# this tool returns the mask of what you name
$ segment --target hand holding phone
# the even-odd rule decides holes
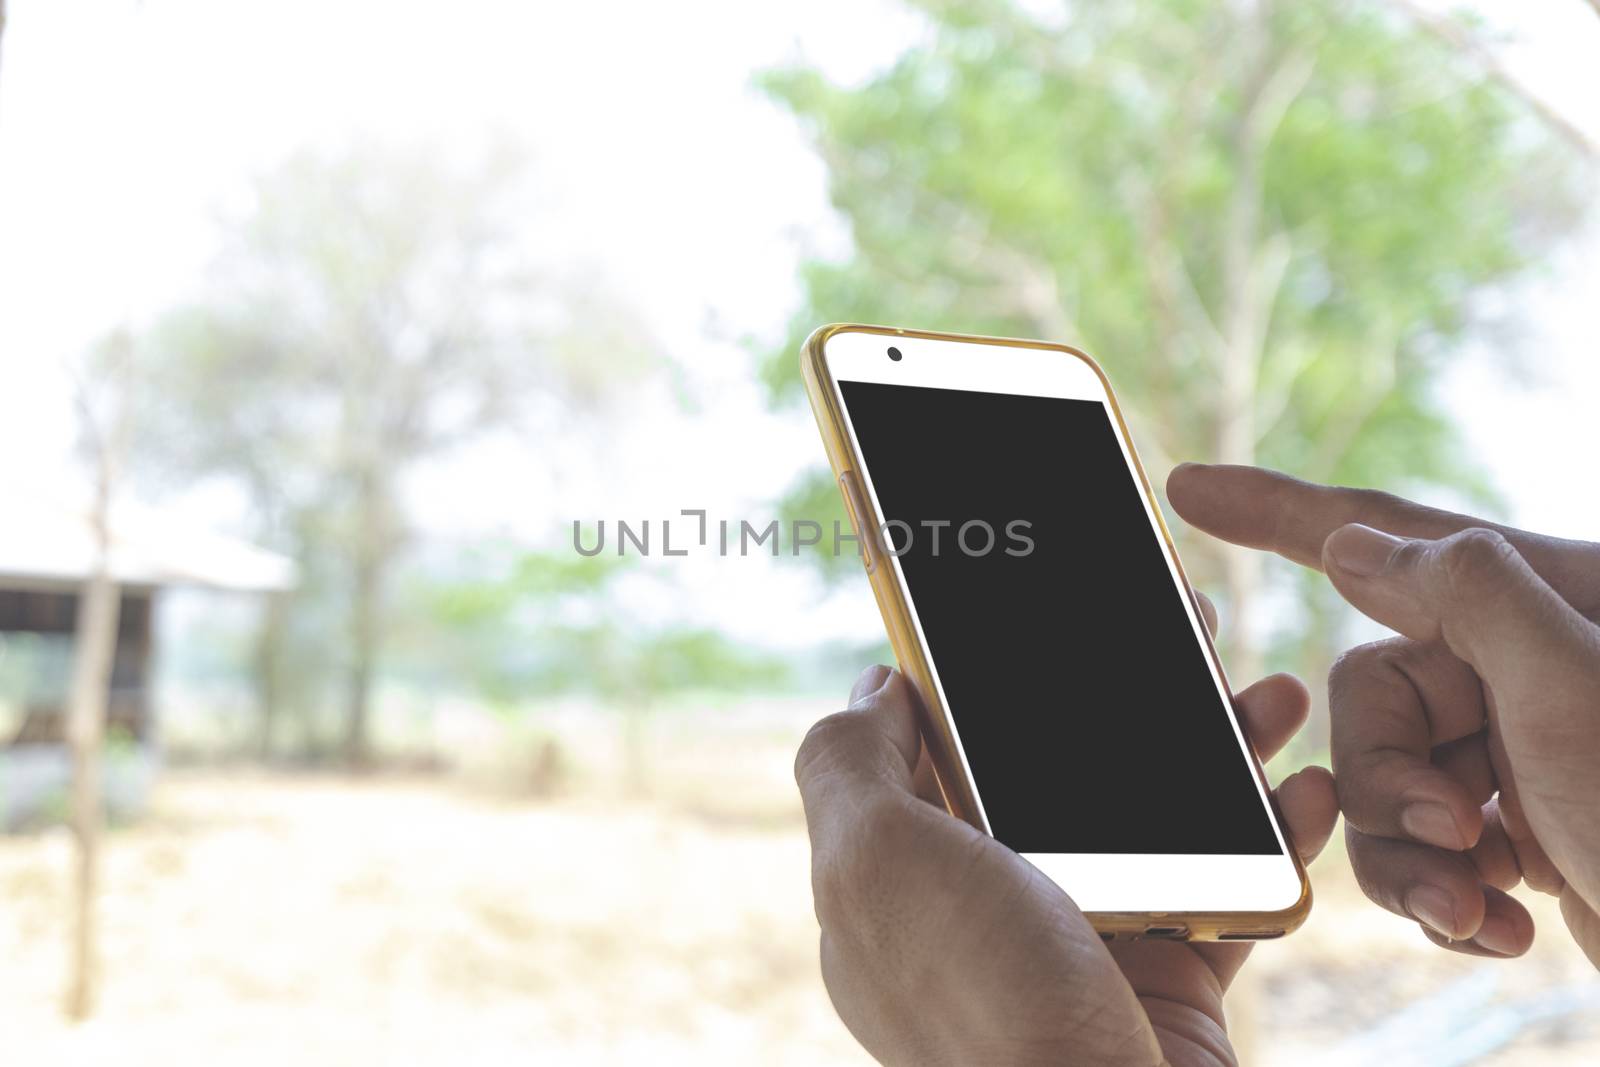
[[[945,811],[937,790],[918,794],[915,773],[921,748],[913,694],[902,675],[874,666],[858,679],[849,710],[824,719],[808,735],[795,764],[811,838],[817,913],[822,930],[822,972],[842,1021],[871,1053],[884,1064],[1061,1062],[1201,1065],[1233,1063],[1224,1028],[1222,998],[1252,947],[1248,944],[1180,943],[1150,940],[1105,944],[1070,897],[1015,852]],[[1260,753],[1269,759],[1303,723],[1308,709],[1308,693],[1296,680],[1280,674],[1246,689],[1235,700],[1246,732]],[[1287,827],[1307,862],[1323,847],[1337,815],[1332,778],[1315,766],[1287,778],[1276,792]],[[998,676],[1013,665],[1001,661],[988,668]],[[1143,787],[1160,794],[1163,783],[1151,781]]]

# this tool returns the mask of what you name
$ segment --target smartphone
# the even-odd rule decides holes
[[[1310,886],[1276,809],[1259,760],[1241,730],[1224,672],[1104,373],[1092,359],[1067,345],[837,323],[815,331],[801,353],[804,380],[895,655],[920,698],[923,738],[949,811],[1019,852],[1072,897],[1103,937],[1245,940],[1278,937],[1302,923],[1310,908]]]

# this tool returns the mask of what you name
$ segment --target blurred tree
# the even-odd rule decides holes
[[[1260,1],[1230,4],[1161,0],[1136,5],[1093,0],[1056,7],[1010,0],[911,0],[930,25],[928,38],[864,85],[838,86],[804,65],[767,72],[762,86],[807,126],[828,169],[831,197],[854,237],[847,257],[813,260],[802,267],[803,303],[763,372],[779,402],[799,396],[795,351],[807,332],[822,321],[862,321],[1074,341],[1102,360],[1125,402],[1143,455],[1157,483],[1176,459],[1271,464],[1317,480],[1416,487],[1441,484],[1483,499],[1491,491],[1432,393],[1439,372],[1492,309],[1491,296],[1538,260],[1574,220],[1585,175],[1572,148],[1530,116],[1522,102],[1429,32],[1370,3]],[[1221,587],[1230,660],[1241,678],[1260,671],[1262,565],[1257,556],[1201,542],[1188,546],[1197,582]],[[839,513],[832,485],[821,471],[791,490],[784,509],[817,517]]]
[[[430,663],[454,684],[467,680],[489,704],[512,709],[535,697],[566,693],[588,693],[621,713],[625,769],[632,788],[643,789],[650,778],[643,725],[653,707],[682,694],[770,689],[787,681],[787,664],[779,656],[754,649],[711,629],[675,626],[643,627],[617,594],[617,582],[634,569],[635,559],[612,556],[584,557],[568,551],[532,552],[511,549],[478,551],[455,576],[437,574],[419,582],[409,591],[424,610],[407,614],[433,624],[411,627],[412,663]]]
[[[230,476],[248,490],[271,542],[291,550],[303,563],[307,592],[333,590],[342,606],[342,641],[321,630],[309,655],[343,654],[344,755],[354,763],[366,759],[373,684],[381,648],[388,583],[408,527],[402,504],[402,482],[418,463],[500,427],[557,427],[570,412],[598,404],[608,387],[643,364],[646,333],[617,308],[571,282],[542,277],[529,268],[517,226],[523,171],[515,154],[501,150],[470,166],[452,167],[434,151],[366,148],[335,156],[303,154],[257,183],[213,272],[204,298],[172,315],[156,330],[157,376],[167,402],[150,450],[165,469]],[[301,671],[284,669],[292,606],[280,600],[268,612],[257,654],[265,746],[269,747],[283,682]],[[603,367],[590,357],[600,347],[608,353]]]

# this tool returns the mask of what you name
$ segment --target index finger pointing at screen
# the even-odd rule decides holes
[[[1184,463],[1173,470],[1167,482],[1167,495],[1173,509],[1189,524],[1226,542],[1274,552],[1305,566],[1321,570],[1323,546],[1331,532],[1356,522],[1404,537],[1436,540],[1472,527],[1499,531],[1546,582],[1582,611],[1600,606],[1600,545],[1540,535],[1425,506],[1379,491],[1318,485],[1257,467]]]

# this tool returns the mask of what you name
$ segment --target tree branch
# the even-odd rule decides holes
[[[1218,418],[1216,448],[1219,462],[1253,463],[1256,443],[1257,384],[1267,347],[1272,315],[1293,250],[1287,236],[1262,237],[1265,153],[1288,109],[1308,83],[1315,65],[1315,52],[1295,50],[1275,60],[1269,55],[1271,30],[1257,17],[1244,26],[1245,43],[1241,50],[1255,57],[1255,68],[1244,77],[1242,109],[1231,130],[1230,139],[1237,170],[1223,216],[1221,260],[1223,302],[1220,325],[1224,344],[1218,368]]]
[[[1396,331],[1392,343],[1383,347],[1383,354],[1370,371],[1370,379],[1360,384],[1364,387],[1358,402],[1341,404],[1340,416],[1331,427],[1325,427],[1319,432],[1317,448],[1305,469],[1305,476],[1317,482],[1331,482],[1338,466],[1367,424],[1391,393],[1397,380],[1400,351],[1404,343],[1404,331]]]
[[[1453,20],[1435,15],[1420,8],[1410,0],[1391,0],[1419,26],[1475,63],[1491,81],[1526,105],[1538,118],[1585,156],[1592,158],[1600,155],[1600,145],[1586,132],[1560,113],[1519,79],[1477,38]],[[1600,0],[1588,0],[1589,4],[1600,14]]]

